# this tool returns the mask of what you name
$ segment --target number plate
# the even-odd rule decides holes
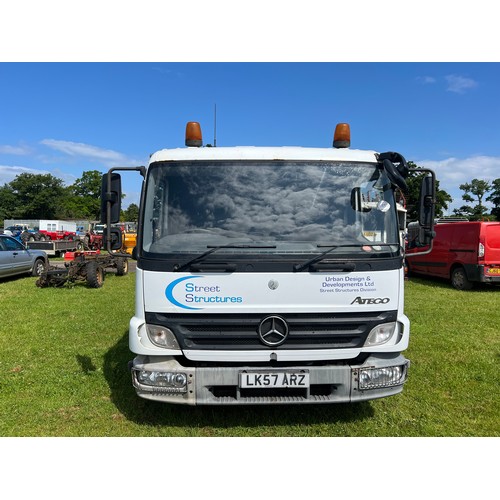
[[[494,268],[489,268],[488,270],[488,274],[500,274],[500,268],[498,267]]]
[[[253,388],[309,388],[309,372],[287,371],[282,371],[280,372],[240,372],[240,388],[248,389]]]

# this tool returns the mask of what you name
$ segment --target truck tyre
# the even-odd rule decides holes
[[[124,258],[118,257],[120,258],[116,258],[116,272],[117,276],[122,276],[128,273],[128,260]]]
[[[90,288],[99,288],[103,286],[104,278],[104,271],[102,267],[98,265],[97,261],[88,261],[86,268],[86,275],[87,283]]]
[[[35,277],[39,277],[45,272],[47,267],[46,262],[42,259],[37,259],[34,264],[32,270],[31,274]]]
[[[473,289],[474,283],[470,281],[467,277],[464,267],[458,267],[453,269],[451,275],[451,282],[453,287],[458,290],[468,290]]]

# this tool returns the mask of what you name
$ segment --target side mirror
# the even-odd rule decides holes
[[[418,220],[420,226],[419,243],[420,246],[426,246],[430,244],[435,235],[433,229],[434,225],[435,207],[435,178],[433,174],[423,177],[420,188]]]
[[[114,227],[110,228],[110,246],[111,250],[120,250],[122,247],[123,242],[122,239],[122,233],[120,229],[118,228],[112,228]]]
[[[107,172],[109,173],[102,175],[101,196],[101,222],[107,224],[111,224],[119,222],[120,218],[122,193],[121,188],[121,178],[120,174]]]

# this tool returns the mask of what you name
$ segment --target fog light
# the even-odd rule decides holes
[[[380,324],[373,328],[370,332],[365,343],[366,346],[371,346],[384,344],[390,340],[396,330],[396,325],[395,321],[390,323]]]
[[[187,374],[180,372],[166,372],[142,370],[135,370],[134,373],[139,384],[164,390],[168,392],[187,392]]]
[[[406,380],[407,376],[407,370],[408,364],[382,368],[368,368],[359,370],[359,375],[358,388],[361,390],[389,387],[403,384]]]
[[[168,328],[162,326],[146,324],[146,330],[149,338],[152,343],[160,347],[171,349],[179,350],[180,348],[175,336],[173,332]]]

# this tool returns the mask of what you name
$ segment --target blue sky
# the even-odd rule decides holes
[[[192,120],[201,122],[205,144],[214,142],[214,106],[217,106],[217,146],[251,145],[331,147],[335,123],[343,121],[351,123],[352,148],[396,151],[419,165],[435,169],[441,186],[453,196],[451,209],[463,204],[459,185],[475,178],[490,180],[500,177],[500,63],[345,63],[341,62],[305,63],[232,63],[171,63],[151,62],[129,63],[50,63],[4,62],[0,64],[0,186],[23,172],[50,173],[71,184],[86,170],[106,171],[110,166],[129,166],[146,164],[150,154],[161,148],[184,147],[185,122]],[[125,204],[139,201],[139,178],[129,174],[124,180]]]

